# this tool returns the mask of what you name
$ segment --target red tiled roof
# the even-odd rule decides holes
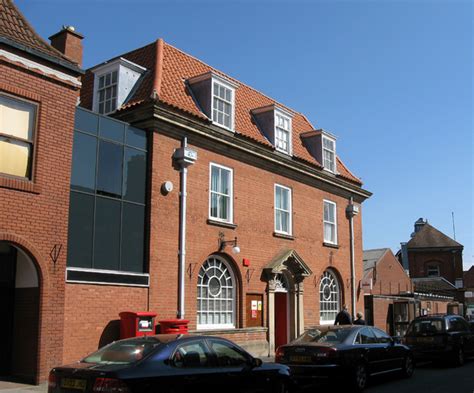
[[[39,36],[11,0],[0,0],[0,36],[31,49],[41,52],[41,53],[57,59],[71,63],[71,65],[77,66],[77,64],[62,53],[54,48]]]
[[[293,116],[292,120],[293,156],[321,169],[321,164],[310,154],[301,141],[300,134],[315,129],[305,116],[281,104],[250,87],[236,80],[159,39],[154,43],[120,56],[126,59],[147,68],[148,72],[145,76],[133,97],[127,101],[121,109],[127,108],[148,100],[156,95],[160,102],[203,120],[208,121],[207,117],[202,113],[190,94],[186,86],[186,80],[212,71],[239,86],[235,91],[235,132],[254,141],[269,147],[273,147],[261,132],[252,120],[251,110],[270,105],[276,105],[290,112]],[[337,159],[338,177],[345,179],[358,185],[362,185],[361,180],[352,174],[338,157]],[[90,108],[92,103],[90,92],[81,92],[82,105]],[[85,87],[92,77],[88,72],[82,86]]]

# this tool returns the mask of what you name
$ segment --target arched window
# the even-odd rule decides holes
[[[330,324],[334,323],[335,318],[340,308],[340,287],[337,278],[335,274],[329,270],[326,270],[323,274],[320,284],[319,292],[320,296],[320,324]]]
[[[236,300],[236,282],[232,270],[225,260],[217,256],[210,256],[201,267],[198,277],[197,312],[197,329],[222,328],[235,328]]]

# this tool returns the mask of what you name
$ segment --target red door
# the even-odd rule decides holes
[[[288,341],[288,326],[287,299],[288,293],[275,293],[275,342],[276,348],[287,343]]]

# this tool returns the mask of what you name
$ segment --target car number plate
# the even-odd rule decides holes
[[[296,356],[290,356],[290,360],[291,362],[302,363],[309,362],[311,361],[311,357],[309,356],[305,356],[300,355]]]
[[[85,390],[86,386],[86,380],[77,379],[63,378],[61,381],[61,387],[66,389],[70,389]]]
[[[433,337],[419,337],[418,340],[419,342],[424,343],[431,343],[435,340],[434,339]]]

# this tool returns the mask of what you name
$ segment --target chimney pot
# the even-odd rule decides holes
[[[52,46],[61,52],[70,59],[75,62],[81,67],[82,65],[83,48],[82,43],[83,35],[76,32],[74,26],[63,25],[62,29],[57,33],[49,37]]]

